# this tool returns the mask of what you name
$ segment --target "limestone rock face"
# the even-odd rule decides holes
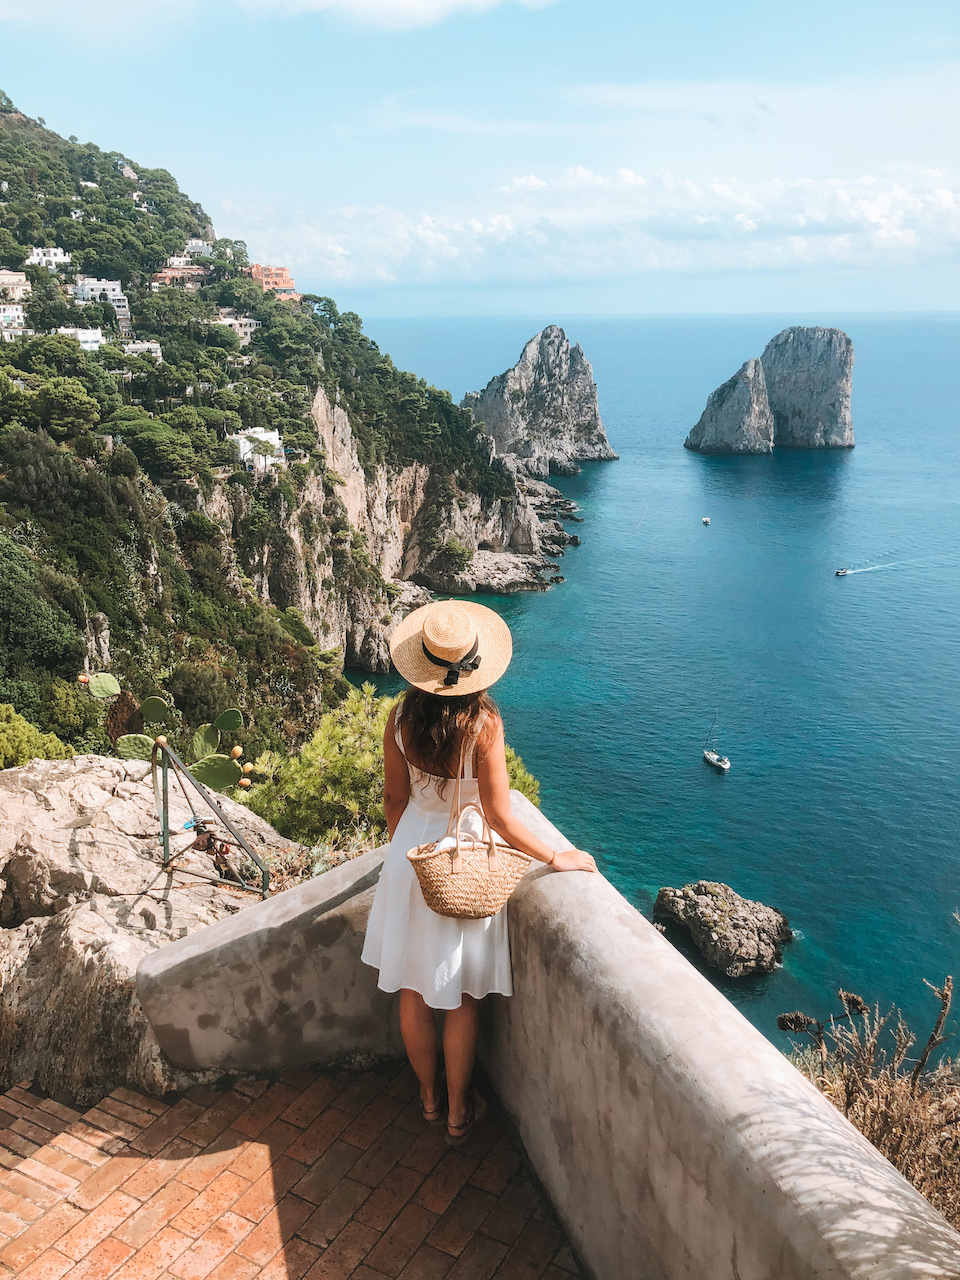
[[[743,898],[724,883],[699,881],[679,889],[661,888],[654,906],[654,919],[670,919],[687,927],[694,942],[707,962],[732,979],[752,974],[772,972],[781,959],[783,945],[793,937],[787,918],[774,908]]]
[[[685,448],[706,453],[768,453],[773,449],[774,419],[768,401],[763,365],[760,360],[751,359],[746,361],[735,375],[711,394],[701,417],[684,442]]]
[[[768,343],[761,357],[774,424],[774,439],[778,446],[800,448],[823,448],[854,447],[854,438],[851,417],[852,372],[854,356],[852,341],[843,331],[833,328],[793,326],[784,330]]]
[[[474,418],[494,441],[497,454],[514,460],[514,465],[532,477],[544,479],[551,474],[569,475],[578,473],[581,460],[616,460],[601,420],[592,367],[578,344],[572,348],[562,328],[550,325],[526,344],[517,365],[491,380],[483,391],[468,393],[460,404],[473,410]]]
[[[201,1082],[204,1077],[175,1068],[161,1051],[138,1003],[135,984],[136,967],[144,954],[246,907],[258,898],[196,877],[216,875],[208,856],[190,848],[192,835],[182,829],[191,812],[176,783],[171,784],[173,849],[181,852],[172,871],[162,869],[154,794],[146,763],[80,755],[68,761],[36,761],[0,774],[0,1087],[29,1078],[52,1094],[89,1104],[123,1083],[156,1094]],[[257,851],[292,848],[270,825],[244,807],[221,797],[223,810]]]

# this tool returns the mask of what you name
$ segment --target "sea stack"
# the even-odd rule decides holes
[[[574,475],[580,471],[579,462],[590,460],[616,460],[600,418],[597,391],[592,368],[579,345],[572,346],[561,328],[551,324],[527,343],[517,364],[489,382],[482,392],[466,393],[460,405],[473,411],[475,420],[491,438],[496,452],[512,469],[542,480],[551,475]]]
[[[774,424],[774,439],[777,446],[799,448],[829,448],[854,447],[854,438],[851,417],[851,394],[854,353],[851,339],[839,329],[793,326],[781,332],[768,343],[761,357]]]
[[[763,367],[759,359],[748,359],[736,374],[711,394],[701,417],[685,441],[685,448],[706,453],[769,453],[773,448],[774,420],[768,400]]]
[[[850,406],[854,352],[850,337],[837,328],[791,326],[769,341],[760,359],[747,360],[735,376],[712,393],[703,414],[684,442],[687,449],[708,453],[769,453],[773,447],[802,448],[848,448],[854,445]]]

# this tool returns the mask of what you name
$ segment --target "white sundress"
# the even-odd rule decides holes
[[[440,839],[446,834],[454,779],[442,779],[418,769],[407,759],[411,795],[386,852],[366,932],[361,960],[379,970],[378,987],[388,993],[408,988],[418,992],[430,1008],[445,1010],[460,1008],[463,993],[479,999],[488,994],[512,995],[512,979],[506,906],[492,918],[464,920],[438,915],[425,904],[415,871],[405,855],[413,847]],[[461,786],[461,804],[480,803],[479,786],[474,776],[475,739],[467,752]],[[471,812],[464,816],[462,831],[480,837],[481,827],[478,815]],[[400,724],[396,725],[396,742],[405,757]]]

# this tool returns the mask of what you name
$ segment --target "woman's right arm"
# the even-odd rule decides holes
[[[389,835],[392,839],[399,821],[409,802],[410,796],[409,773],[406,760],[396,741],[395,734],[396,706],[390,712],[384,734],[384,808]]]
[[[561,871],[580,870],[593,872],[597,870],[595,861],[589,853],[572,848],[555,852],[537,837],[513,815],[510,796],[510,786],[506,766],[503,724],[498,718],[482,736],[477,751],[477,775],[483,811],[491,827],[513,847]]]

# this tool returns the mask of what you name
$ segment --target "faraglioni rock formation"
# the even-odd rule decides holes
[[[88,1105],[122,1084],[156,1094],[214,1080],[220,1073],[186,1073],[173,1065],[160,1048],[137,999],[135,976],[140,959],[147,953],[259,901],[255,896],[197,878],[215,874],[208,854],[188,850],[176,859],[176,871],[165,872],[161,864],[156,804],[147,763],[87,755],[63,761],[39,761],[0,771],[0,1028],[0,1089],[29,1078],[49,1093]],[[221,796],[219,803],[253,848],[263,853],[299,848],[247,808]],[[173,844],[182,848],[190,839],[181,826],[191,813],[176,786],[171,787]]]
[[[782,946],[794,937],[787,918],[775,908],[743,898],[725,884],[701,880],[678,889],[661,888],[654,906],[654,919],[668,919],[685,926],[706,961],[730,978],[738,978],[754,973],[771,973],[782,958]]]
[[[471,409],[475,419],[493,440],[496,453],[522,473],[535,478],[578,474],[580,462],[591,460],[616,460],[600,418],[597,391],[592,368],[579,345],[571,346],[562,328],[551,324],[527,343],[517,364],[489,382],[483,391],[465,394],[460,406]]]
[[[712,393],[700,419],[687,438],[684,447],[706,453],[766,453],[772,451],[774,438],[774,419],[768,399],[763,366],[758,358],[745,361],[736,374]]]
[[[848,335],[836,328],[793,326],[780,332],[767,344],[760,359],[747,360],[736,375],[711,394],[703,414],[684,442],[687,449],[708,453],[769,453],[773,447],[810,448],[847,448],[855,445],[851,416],[853,345]]]

